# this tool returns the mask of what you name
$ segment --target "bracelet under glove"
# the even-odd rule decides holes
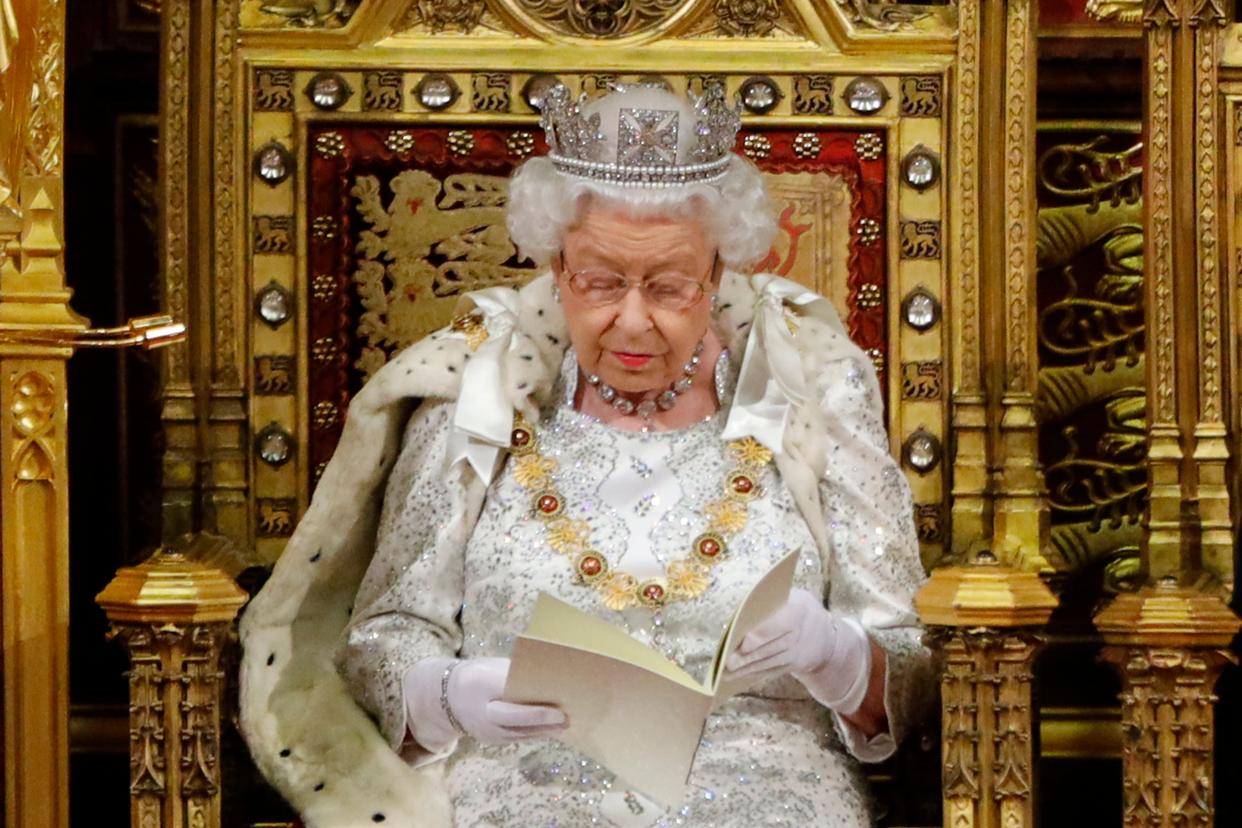
[[[441,753],[451,749],[461,735],[468,735],[481,742],[495,744],[554,735],[565,728],[565,714],[559,708],[543,705],[518,704],[501,701],[509,668],[509,658],[480,658],[461,660],[442,658],[432,658],[416,662],[405,675],[403,688],[408,730],[417,742],[432,753]]]

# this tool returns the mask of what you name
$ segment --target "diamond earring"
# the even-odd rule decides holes
[[[711,309],[714,312],[719,310],[720,303],[720,299],[719,294],[712,294],[710,301]]]
[[[554,281],[552,288],[552,295],[554,300],[559,302],[561,298],[560,292],[559,285]]]

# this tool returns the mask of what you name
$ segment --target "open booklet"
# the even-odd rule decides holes
[[[509,702],[554,704],[567,713],[568,727],[558,738],[609,769],[629,786],[668,807],[680,803],[708,715],[719,703],[748,687],[749,680],[724,680],[724,660],[746,633],[786,603],[791,589],[799,552],[789,553],[762,577],[742,601],[726,629],[705,682],[701,684],[664,655],[631,637],[622,629],[544,593],[539,596],[526,631],[515,641],[504,699]]]

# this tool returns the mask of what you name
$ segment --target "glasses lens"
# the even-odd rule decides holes
[[[619,274],[609,271],[583,271],[574,274],[570,280],[570,284],[574,291],[586,302],[590,304],[602,305],[618,301],[623,297],[628,287],[627,281]]]
[[[683,277],[674,277],[669,276],[653,278],[644,284],[644,290],[649,300],[655,304],[668,309],[682,309],[688,307],[698,301],[703,296],[703,287],[698,281]]]

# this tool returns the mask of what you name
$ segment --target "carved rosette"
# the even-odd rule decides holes
[[[609,0],[519,0],[513,5],[548,28],[561,35],[590,38],[611,38],[628,36],[649,30],[667,21],[683,5],[681,0],[636,0],[620,3]]]
[[[770,33],[775,26],[780,14],[779,4],[774,0],[716,0],[713,7],[719,30],[726,35],[746,37],[761,36]]]

